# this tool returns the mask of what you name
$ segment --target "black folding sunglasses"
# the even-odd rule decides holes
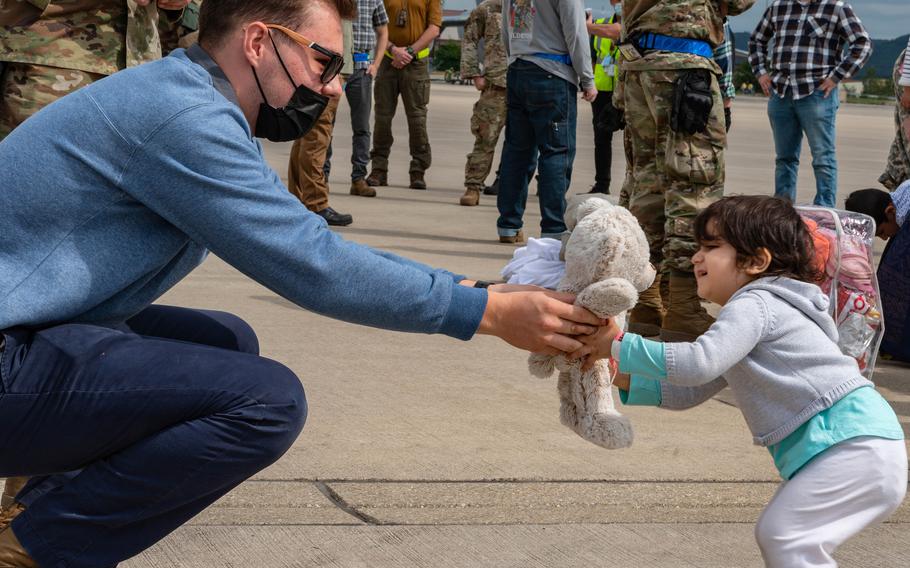
[[[266,28],[279,30],[297,43],[315,51],[330,58],[324,65],[320,78],[323,84],[328,84],[340,73],[344,63],[343,55],[323,47],[288,28],[277,24],[266,24]]]

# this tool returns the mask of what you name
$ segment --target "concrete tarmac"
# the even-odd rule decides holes
[[[524,354],[491,337],[478,337],[467,343],[443,337],[400,334],[330,320],[298,308],[212,257],[161,301],[165,303],[232,311],[250,322],[259,334],[263,354],[296,370],[307,389],[310,411],[307,426],[293,448],[280,460],[151,549],[124,565],[130,568],[175,567],[557,567],[750,567],[763,565],[753,537],[753,524],[780,482],[766,450],[754,446],[739,412],[723,395],[685,413],[672,413],[649,408],[625,408],[637,432],[633,448],[608,452],[584,441],[559,424],[556,381],[531,378]],[[403,111],[397,113],[390,186],[373,199],[349,196],[350,125],[346,101],[341,103],[336,130],[331,206],[354,215],[354,224],[338,231],[349,239],[478,278],[495,279],[516,247],[497,243],[495,199],[484,195],[480,207],[459,207],[465,158],[473,141],[467,124],[476,93],[471,87],[433,83],[429,119],[434,162],[427,176],[429,191],[407,190],[407,128]],[[892,108],[848,105],[839,112],[838,135],[841,199],[852,189],[876,186],[892,136]],[[772,194],[774,151],[763,98],[738,98],[727,156],[727,193]],[[910,506],[904,505],[887,524],[868,530],[846,544],[836,555],[843,566],[900,568],[910,565]],[[880,363],[875,379],[910,432],[910,367]],[[590,105],[579,100],[578,143],[571,193],[585,192],[594,180]],[[814,188],[808,149],[804,150],[799,185],[800,200],[811,200]],[[290,144],[266,144],[271,165],[285,178]],[[614,138],[613,190],[617,193],[624,166],[620,135]],[[526,235],[538,236],[539,215],[533,189],[525,219]]]

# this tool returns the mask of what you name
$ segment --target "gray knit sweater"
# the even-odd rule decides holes
[[[705,400],[729,384],[757,445],[767,446],[778,443],[812,417],[855,389],[873,384],[860,374],[856,361],[842,353],[837,345],[837,330],[828,312],[828,297],[815,285],[787,278],[770,277],[757,280],[739,289],[721,311],[716,322],[694,343],[670,343],[665,346],[667,379],[661,383],[662,408],[686,408]]]

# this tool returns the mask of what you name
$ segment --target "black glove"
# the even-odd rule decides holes
[[[724,107],[725,124],[726,132],[729,132],[732,124],[732,115],[730,107]]]
[[[704,69],[690,69],[682,72],[674,85],[674,102],[671,113],[670,122],[670,128],[674,131],[690,135],[701,132],[706,132],[714,100],[711,85],[711,72]]]

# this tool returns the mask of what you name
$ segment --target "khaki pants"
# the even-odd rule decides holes
[[[317,212],[328,207],[329,186],[324,171],[328,149],[331,141],[335,117],[339,100],[338,98],[332,98],[317,122],[307,135],[295,141],[291,150],[288,171],[288,188],[310,211]]]
[[[403,102],[409,130],[409,144],[411,157],[409,172],[423,174],[431,165],[431,151],[426,127],[427,109],[430,93],[430,80],[427,59],[416,60],[402,69],[397,69],[391,65],[391,59],[384,57],[375,80],[374,97],[375,123],[371,156],[373,170],[388,172],[388,160],[393,142],[392,121],[396,113],[399,95]]]

